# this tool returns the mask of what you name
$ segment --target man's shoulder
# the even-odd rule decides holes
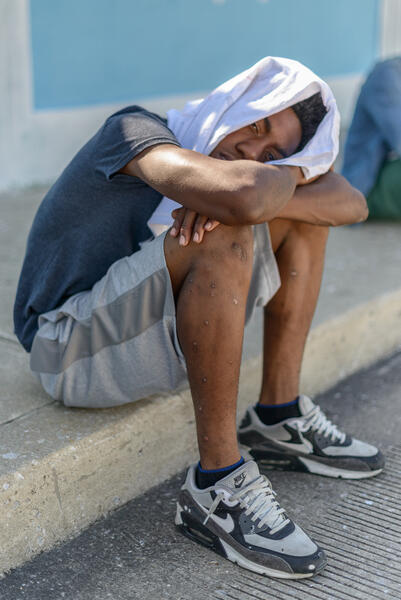
[[[94,139],[95,143],[99,142],[102,146],[111,144],[114,145],[118,142],[128,143],[132,149],[135,145],[142,149],[158,141],[168,141],[178,145],[178,141],[174,134],[168,126],[167,119],[138,105],[131,105],[117,111],[108,117],[103,125],[98,132]]]
[[[106,123],[112,120],[134,117],[134,119],[146,119],[155,120],[162,124],[167,126],[167,120],[162,116],[156,113],[150,111],[144,107],[139,105],[129,105],[113,113],[106,119]]]

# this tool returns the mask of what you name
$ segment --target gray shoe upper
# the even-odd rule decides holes
[[[252,460],[246,462],[232,473],[219,481],[216,485],[205,489],[200,489],[196,486],[195,475],[195,465],[188,470],[185,482],[182,487],[181,492],[185,504],[190,496],[204,516],[203,524],[207,523],[216,525],[224,540],[230,541],[230,536],[240,543],[248,545],[248,549],[270,551],[286,557],[306,557],[314,554],[320,549],[300,527],[291,521],[275,499],[275,494],[268,479],[260,474],[257,464]]]
[[[273,443],[276,447],[306,455],[316,454],[320,456],[337,457],[372,458],[378,454],[378,449],[371,445],[351,437],[342,432],[332,423],[327,418],[319,406],[315,405],[309,397],[302,395],[299,400],[299,405],[301,416],[289,418],[272,425],[265,425],[259,418],[253,406],[248,407],[246,414],[239,428],[240,434],[253,432],[255,443],[262,443],[267,440]]]

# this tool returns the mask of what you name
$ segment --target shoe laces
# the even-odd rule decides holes
[[[257,526],[260,530],[265,524],[271,528],[270,534],[274,534],[286,526],[291,520],[284,516],[285,510],[281,508],[278,502],[275,498],[276,494],[273,490],[270,482],[265,475],[261,475],[253,481],[239,490],[231,493],[226,490],[222,490],[218,492],[208,512],[203,524],[205,524],[223,499],[229,502],[230,504],[239,502],[241,508],[245,509],[245,515],[250,516],[252,523],[259,519]]]
[[[337,440],[343,443],[346,437],[346,434],[338,429],[336,425],[331,422],[322,411],[319,406],[315,406],[305,417],[301,422],[298,422],[298,428],[300,432],[305,432],[311,429],[321,435],[325,437],[331,436],[331,440],[334,442]]]

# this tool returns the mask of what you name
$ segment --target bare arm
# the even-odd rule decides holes
[[[292,197],[276,216],[317,225],[336,226],[364,221],[368,215],[368,210],[365,198],[359,191],[349,184],[345,178],[340,175],[330,171],[320,177],[315,181],[307,185],[297,187]]]
[[[223,161],[169,144],[162,144],[150,148],[142,152],[125,166],[120,172],[140,178],[161,193],[175,200],[187,208],[227,225],[252,224],[268,221],[275,217],[293,195],[297,184],[302,178],[302,171],[297,167],[278,166],[268,165],[250,160]]]

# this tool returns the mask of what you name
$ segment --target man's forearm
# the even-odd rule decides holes
[[[121,169],[122,173],[140,178],[162,194],[178,202],[188,209],[227,225],[255,224],[273,219],[276,214],[293,195],[296,186],[303,174],[298,167],[267,165],[251,160],[239,160],[227,161],[214,158],[168,144],[161,144],[145,150]]]
[[[285,218],[317,225],[336,226],[364,221],[369,216],[365,198],[359,191],[354,188],[339,174],[329,172],[310,184],[297,187],[292,197],[276,216],[280,218]]]

